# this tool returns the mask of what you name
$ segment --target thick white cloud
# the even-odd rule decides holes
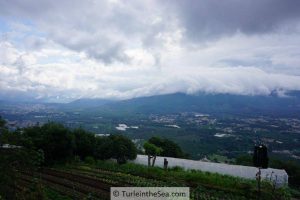
[[[230,1],[231,6],[225,6],[223,12],[226,17],[221,18],[218,8],[214,12],[212,2],[206,1],[193,7],[187,4],[174,5],[170,2],[152,1],[132,1],[128,2],[115,0],[105,1],[94,1],[64,0],[59,3],[52,1],[28,1],[14,0],[10,1],[0,0],[0,28],[1,34],[0,47],[0,97],[9,95],[16,96],[27,96],[52,100],[59,98],[66,101],[78,98],[101,98],[124,99],[135,97],[177,92],[194,93],[200,92],[217,93],[228,93],[248,95],[267,95],[276,90],[300,90],[300,43],[298,14],[293,6],[294,0],[287,0],[284,5],[277,0],[273,9],[281,13],[271,19],[275,12],[265,13],[267,6],[272,6],[268,0],[256,1],[252,6],[247,4],[250,10],[260,9],[255,17],[245,16],[238,12],[234,12],[237,18],[243,17],[232,22],[232,6],[241,4]],[[252,28],[252,21],[260,19],[270,24],[264,28],[262,22]],[[205,6],[211,8],[211,12],[197,13],[195,9],[203,10]]]

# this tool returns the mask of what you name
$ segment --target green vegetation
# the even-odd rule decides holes
[[[96,159],[105,159],[114,158],[118,160],[118,162],[125,162],[129,159],[134,159],[138,153],[135,146],[131,141],[131,140],[121,135],[112,135],[108,137],[95,137],[93,134],[82,129],[76,129],[72,131],[62,125],[57,123],[50,122],[41,126],[35,126],[23,129],[16,130],[15,132],[6,132],[0,135],[0,140],[4,143],[16,145],[37,151],[39,150],[43,152],[45,159],[44,165],[52,165],[56,163],[64,163],[73,160],[74,156],[78,156],[80,159],[84,159],[85,157],[90,156]]]
[[[16,186],[16,182],[18,174],[20,169],[25,170],[37,170],[37,169],[42,161],[42,156],[43,157],[40,152],[35,151],[27,149],[16,149],[12,150],[8,149],[1,149],[0,152],[0,194],[3,198],[8,199],[13,199],[15,196],[17,190]]]
[[[153,144],[162,149],[161,153],[159,154],[162,156],[172,157],[179,158],[186,158],[188,155],[184,153],[181,149],[179,145],[170,140],[165,138],[153,137],[148,140],[149,143]]]
[[[42,104],[46,107],[39,110],[35,110],[36,104],[14,104],[10,102],[7,104],[0,104],[0,109],[5,116],[11,123],[10,127],[14,128],[26,125],[24,121],[29,124],[39,123],[42,124],[51,121],[59,122],[70,128],[74,129],[79,127],[100,134],[125,133],[127,137],[140,140],[141,144],[153,136],[157,136],[167,138],[175,142],[181,147],[183,151],[189,154],[189,158],[198,160],[206,156],[214,154],[225,156],[231,159],[253,150],[254,144],[258,137],[268,146],[270,150],[269,154],[283,160],[293,160],[299,163],[300,149],[300,144],[299,123],[299,116],[294,107],[279,106],[284,110],[291,109],[287,115],[273,109],[268,109],[269,104],[264,105],[262,108],[267,108],[266,116],[251,107],[257,104],[257,100],[246,101],[247,106],[233,107],[239,112],[226,112],[221,107],[227,107],[224,100],[235,106],[239,104],[240,96],[235,100],[228,97],[229,99],[223,97],[221,101],[219,96],[212,96],[205,101],[197,98],[193,100],[180,95],[178,97],[171,95],[173,97],[167,98],[149,98],[155,101],[150,109],[147,101],[141,106],[133,100],[130,104],[136,108],[133,110],[125,103],[129,101],[124,101],[122,106],[118,106],[114,109],[109,109],[108,104],[98,107],[90,106],[94,103],[88,103],[87,107],[62,105]],[[140,128],[129,128],[124,131],[118,131],[115,127],[119,124],[126,124],[130,127],[135,126]],[[184,98],[178,103],[182,106],[168,103],[174,99],[182,98]],[[216,137],[215,134],[227,134],[223,137]],[[180,126],[180,128],[173,128],[171,124]],[[284,101],[289,99],[277,98]],[[162,106],[161,102],[167,102]],[[290,113],[292,110],[296,115]],[[147,109],[152,112],[145,112]],[[190,106],[190,110],[185,108]],[[218,104],[219,109],[215,106]],[[17,114],[14,110],[18,110]]]
[[[121,164],[126,163],[127,159],[131,160],[135,159],[137,155],[137,150],[135,146],[132,142],[132,141],[125,137],[121,135],[113,135],[107,138],[111,140],[112,147],[111,145],[112,153],[112,155],[111,156],[117,160],[118,164]]]
[[[289,176],[289,185],[294,188],[298,188],[299,191],[300,185],[300,166],[298,163],[291,161],[284,161],[276,159],[271,157],[269,163],[269,167],[280,169],[285,169]],[[252,158],[250,155],[241,155],[243,156],[239,156],[236,160],[236,164],[240,165],[251,166],[253,165]]]
[[[28,169],[33,170],[37,169],[37,168],[43,160],[43,154],[39,151],[35,151],[30,149],[15,147],[14,149],[10,148],[0,148],[0,197],[6,199],[14,199],[16,191],[15,183],[19,168],[24,170]],[[1,123],[0,124],[1,136],[10,132],[5,128],[5,121],[0,119]],[[2,139],[0,143],[2,147]]]
[[[170,140],[169,140],[165,138],[153,137],[146,141],[143,146],[145,151],[145,154],[148,155],[148,167],[152,166],[153,167],[155,163],[156,157],[158,155],[170,157],[181,158],[187,157],[187,154],[183,153],[183,152],[179,146],[175,143]],[[152,163],[151,161],[152,158]]]
[[[162,152],[162,149],[159,147],[158,147],[154,144],[147,142],[145,142],[143,148],[144,146],[145,152],[148,156],[148,167],[150,167],[150,165],[153,167],[155,163],[156,157],[158,155]],[[151,163],[151,159],[153,159],[152,161],[152,165]]]
[[[136,158],[137,152],[135,145],[127,138],[121,135],[112,135],[108,137],[95,137],[94,134],[87,132],[82,129],[71,130],[60,124],[50,122],[41,126],[35,126],[17,130],[13,132],[9,131],[5,125],[5,121],[1,119],[0,124],[1,128],[0,141],[1,146],[0,151],[0,195],[6,199],[20,199],[20,196],[24,196],[24,199],[45,199],[40,196],[45,193],[44,189],[38,184],[33,184],[32,179],[37,177],[27,173],[35,173],[42,167],[52,166],[58,164],[63,164],[83,160],[90,164],[94,164],[96,159],[107,159],[114,158],[120,163],[125,163],[128,159],[132,159]],[[18,180],[21,180],[20,184]],[[4,144],[7,146],[2,146]]]
[[[73,199],[67,196],[62,195],[57,192],[54,190],[50,188],[45,188],[45,194],[48,199],[63,200],[71,200]]]
[[[190,186],[193,197],[197,196],[201,199],[256,199],[257,192],[256,185],[256,181],[212,173],[203,172],[195,170],[189,170],[185,171],[180,168],[171,168],[166,171],[161,168],[155,167],[148,168],[148,167],[131,163],[128,163],[121,165],[108,161],[99,161],[94,165],[89,165],[81,164],[64,166],[59,170],[73,171],[77,173],[83,174],[99,178],[113,180],[115,184],[125,185],[128,184],[132,186]],[[283,188],[274,190],[272,184],[268,182],[263,182],[262,191],[262,199],[289,199],[289,192],[287,188]]]
[[[217,174],[191,170],[186,171],[181,168],[177,167],[166,170],[156,167],[149,167],[135,164],[125,161],[136,158],[137,150],[131,140],[121,135],[112,135],[108,137],[96,137],[91,133],[81,129],[71,130],[60,124],[50,122],[44,125],[21,129],[11,132],[6,129],[5,124],[1,125],[1,133],[0,138],[1,144],[17,145],[9,148],[1,148],[0,157],[0,196],[5,199],[28,199],[32,200],[39,199],[109,199],[109,188],[115,186],[187,186],[191,188],[192,199],[256,199],[257,191],[255,181]],[[169,155],[186,156],[175,143],[165,139],[153,138],[143,144],[147,155],[154,157],[152,165],[155,161],[155,156],[160,154]],[[276,189],[270,182],[263,182],[261,195],[262,199],[289,199],[290,195],[288,188]],[[118,162],[106,161],[111,158]]]
[[[216,154],[211,154],[213,155],[209,155],[208,158],[210,160],[214,162],[227,163],[233,163],[236,161],[233,159],[229,159],[228,157]]]

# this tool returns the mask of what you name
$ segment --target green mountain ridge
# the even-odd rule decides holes
[[[208,94],[188,95],[181,93],[172,94],[137,98],[122,101],[110,102],[99,104],[93,104],[89,107],[85,107],[88,109],[90,108],[109,112],[123,112],[147,114],[155,113],[156,114],[161,114],[181,112],[198,112],[214,114],[225,114],[268,115],[282,115],[297,116],[300,112],[300,99],[298,95],[286,97],[280,97],[272,95],[270,96],[248,96],[224,94]]]

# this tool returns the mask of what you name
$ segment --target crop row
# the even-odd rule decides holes
[[[230,188],[223,188],[218,186],[205,183],[200,181],[190,180],[192,181],[186,180],[178,179],[170,177],[162,177],[156,180],[144,177],[134,175],[116,171],[110,171],[97,168],[92,168],[84,166],[79,166],[71,168],[71,172],[72,171],[90,176],[97,177],[108,177],[120,183],[124,182],[129,184],[133,186],[139,186],[141,187],[146,186],[150,187],[167,186],[187,186],[191,188],[192,199],[248,199],[256,196],[251,195],[247,195],[247,197],[243,196],[242,192],[237,192],[234,190],[230,190]],[[199,191],[198,187],[201,187],[203,190]]]
[[[54,181],[44,179],[40,179],[41,183],[46,186],[63,195],[69,196],[70,197],[74,199],[83,199],[87,196],[86,194],[79,191],[74,190],[73,188],[67,187],[65,185],[61,184],[56,181],[52,182]],[[29,175],[28,175],[23,174],[19,176],[19,180],[24,188],[30,188],[30,187],[33,183],[33,179],[35,178]],[[24,182],[26,183],[28,184],[24,184]]]
[[[141,177],[123,173],[119,172],[112,172],[99,169],[81,168],[73,168],[72,171],[90,176],[99,177],[109,177],[114,180],[122,182],[130,183],[133,186],[139,186],[141,187],[146,186],[150,187],[166,186],[170,186],[172,185],[165,182],[154,180],[155,183],[153,185],[153,179],[149,179]],[[209,200],[230,199],[239,199],[243,200],[244,199],[248,199],[243,196],[235,194],[226,194],[225,192],[221,191],[208,189],[201,186],[201,190],[193,188],[191,188],[192,199],[199,200]]]
[[[63,171],[51,169],[47,168],[48,169],[43,169],[42,173],[66,179],[79,183],[90,186],[91,187],[96,188],[105,192],[109,192],[110,191],[110,187],[114,186],[118,186],[116,182],[111,181],[110,179],[106,180],[100,180],[93,177],[90,177],[82,175],[77,173],[73,173],[70,171]]]
[[[84,195],[94,194],[95,196],[108,199],[111,186],[122,186],[151,187],[174,186],[187,186],[191,188],[191,199],[202,200],[210,199],[208,200],[231,199],[251,199],[256,198],[256,192],[251,189],[246,195],[244,191],[240,191],[230,190],[230,188],[222,188],[217,185],[213,185],[190,179],[183,180],[182,177],[174,177],[172,182],[164,177],[156,177],[159,179],[153,179],[136,175],[129,174],[119,171],[111,171],[83,166],[79,167],[74,166],[66,169],[53,169],[47,168],[42,170],[40,176],[47,186],[51,183],[53,185],[59,188],[55,190],[63,194],[64,188],[70,191],[69,196],[75,191]]]
[[[92,180],[88,181],[88,180],[79,178],[75,176],[73,177],[68,174],[64,177],[61,176],[64,173],[61,173],[60,176],[56,176],[51,175],[47,174],[42,174],[42,178],[47,180],[53,182],[57,183],[74,190],[74,191],[78,191],[88,195],[92,194],[98,197],[104,198],[108,198],[109,194],[109,186],[107,192],[107,188],[103,189],[103,185],[100,184],[102,183],[97,182],[97,183]],[[83,180],[85,180],[84,183],[80,182]],[[81,181],[77,181],[78,180],[79,180]]]
[[[136,176],[119,172],[109,172],[101,170],[95,169],[80,169],[76,168],[78,169],[72,169],[74,172],[87,175],[89,176],[93,176],[99,178],[108,178],[117,182],[122,186],[131,186],[150,187],[167,186],[171,186],[170,184],[165,182],[152,179],[142,178],[144,177]]]
[[[109,188],[111,188],[107,185],[104,185],[106,189],[103,189],[103,185],[99,182],[94,182],[94,180],[87,181],[89,180],[81,178],[79,178],[75,176],[71,176],[70,174],[60,173],[62,172],[57,172],[50,174],[50,171],[40,173],[40,177],[43,183],[48,186],[51,185],[51,189],[54,186],[59,188],[54,190],[58,191],[60,193],[65,190],[70,191],[67,195],[68,196],[73,197],[75,193],[80,193],[85,196],[91,195],[96,196],[102,199],[108,199],[109,195]],[[27,178],[32,178],[32,176],[23,174],[22,177],[27,176]],[[77,181],[78,178],[81,181]],[[82,183],[83,181],[84,179],[84,183]],[[61,190],[58,189],[61,188]]]

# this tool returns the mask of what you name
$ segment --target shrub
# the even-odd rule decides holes
[[[95,159],[91,156],[87,156],[86,158],[85,156],[84,162],[90,165],[95,165]]]

